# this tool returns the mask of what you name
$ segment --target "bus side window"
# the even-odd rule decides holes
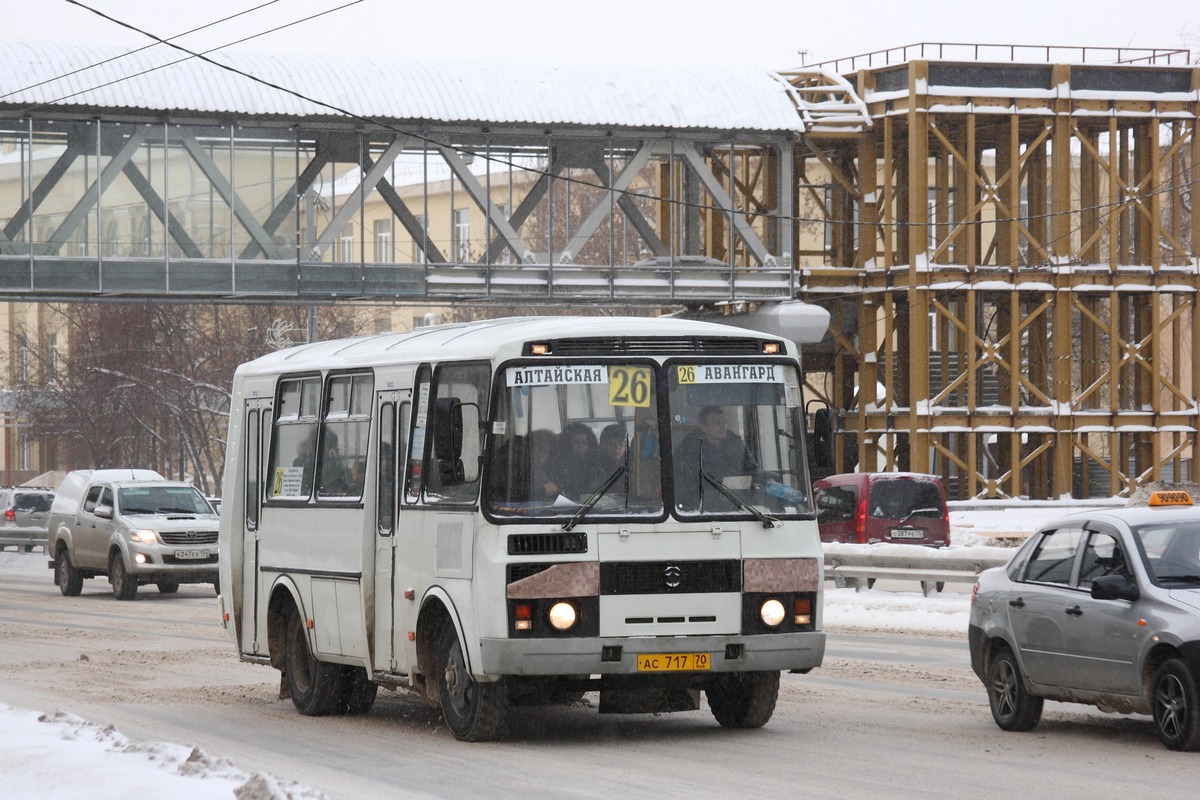
[[[405,503],[410,504],[419,502],[424,488],[424,464],[426,445],[426,433],[429,421],[429,414],[431,379],[431,368],[426,364],[419,368],[416,376],[413,401],[415,410],[413,416],[405,474]]]
[[[461,449],[447,441],[435,441],[434,447],[428,448],[428,460],[425,465],[426,487],[425,502],[464,503],[473,502],[477,494],[480,479],[484,418],[487,409],[491,366],[485,362],[466,363],[444,363],[438,367],[434,384],[435,388],[428,406],[428,436],[433,437],[439,436],[435,415],[440,407],[444,414],[453,406],[462,417],[461,436]],[[445,455],[456,451],[463,466],[462,474],[455,474],[453,470],[442,473],[438,453]],[[456,426],[442,425],[441,434],[445,439]]]
[[[247,420],[245,438],[246,445],[245,484],[244,488],[245,498],[245,522],[247,530],[255,530],[258,525],[258,519],[260,496],[259,478],[260,480],[259,447],[261,439],[259,429],[259,413],[256,409],[249,413]]]
[[[362,495],[364,483],[374,379],[371,374],[336,375],[328,380],[326,409],[321,434],[321,453],[318,462],[319,477],[317,494],[319,498],[357,499]]]
[[[395,520],[397,446],[397,419],[395,403],[387,402],[380,405],[380,414],[377,483],[377,532],[382,536],[390,536],[394,530]]]
[[[281,380],[279,391],[278,414],[275,420],[275,431],[272,441],[268,486],[268,499],[306,499],[311,495],[315,470],[315,451],[320,403],[320,377]]]

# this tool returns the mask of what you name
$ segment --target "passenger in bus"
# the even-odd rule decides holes
[[[313,481],[316,428],[312,427],[304,436],[297,445],[297,454],[293,460],[292,466],[303,470],[301,477],[301,494],[307,496],[311,494]]]
[[[352,480],[339,449],[338,436],[332,431],[327,431],[323,442],[320,483],[318,489],[318,494],[329,496],[345,496],[352,493]]]
[[[551,430],[538,429],[531,432],[529,436],[530,463],[529,472],[529,500],[551,502],[560,494],[560,488],[554,477],[555,467],[553,460],[557,437]]]
[[[618,469],[626,466],[626,458],[628,443],[624,426],[619,423],[612,423],[603,429],[599,438],[599,449],[601,473],[605,479]]]
[[[734,476],[755,476],[759,470],[757,462],[742,438],[729,430],[724,408],[716,406],[708,406],[701,409],[699,416],[699,429],[690,432],[676,451],[675,458],[677,502],[680,507],[691,510],[698,509],[703,495],[705,510],[733,510],[733,504],[714,487],[706,483],[702,488],[701,464],[705,474],[718,481]]]
[[[599,447],[595,434],[588,426],[581,422],[573,422],[568,424],[560,435],[556,457],[556,468],[557,482],[561,494],[572,500],[582,502],[599,486],[603,479],[598,459]]]

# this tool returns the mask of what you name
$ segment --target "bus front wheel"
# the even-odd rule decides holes
[[[779,671],[761,671],[757,672],[726,673],[716,676],[706,690],[707,699],[712,713],[721,726],[731,728],[756,728],[764,726],[772,715],[777,701],[780,679]]]
[[[346,690],[346,675],[342,665],[319,661],[312,654],[308,646],[303,617],[293,605],[287,619],[285,635],[284,669],[289,694],[297,711],[308,716],[321,716],[336,713],[342,709]]]
[[[487,683],[475,681],[469,673],[465,657],[452,623],[446,622],[439,639],[437,666],[437,677],[441,710],[448,728],[460,741],[492,741],[504,735],[506,721],[506,695],[504,681]]]

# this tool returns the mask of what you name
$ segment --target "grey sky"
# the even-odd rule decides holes
[[[518,58],[539,61],[605,62],[623,58],[648,63],[722,63],[784,69],[800,65],[802,49],[808,63],[918,42],[954,42],[1117,47],[1190,47],[1200,56],[1200,6],[1193,0],[1159,0],[1141,5],[1122,0],[1008,0],[984,4],[959,0],[841,0],[835,3],[801,2],[797,0],[602,0],[595,2],[552,0],[455,0],[451,2],[368,0],[279,32],[257,36],[267,30],[354,0],[277,0],[254,13],[179,40],[191,49],[206,49],[249,36],[255,37],[237,48],[269,52],[384,53],[420,57]],[[64,0],[0,0],[5,24],[1,37],[139,46],[147,40]],[[114,17],[165,37],[265,3],[269,0],[79,0]]]

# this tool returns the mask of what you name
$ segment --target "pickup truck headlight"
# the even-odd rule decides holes
[[[133,541],[148,544],[154,544],[158,543],[158,538],[155,531],[146,529],[135,529],[130,532],[130,537]]]

